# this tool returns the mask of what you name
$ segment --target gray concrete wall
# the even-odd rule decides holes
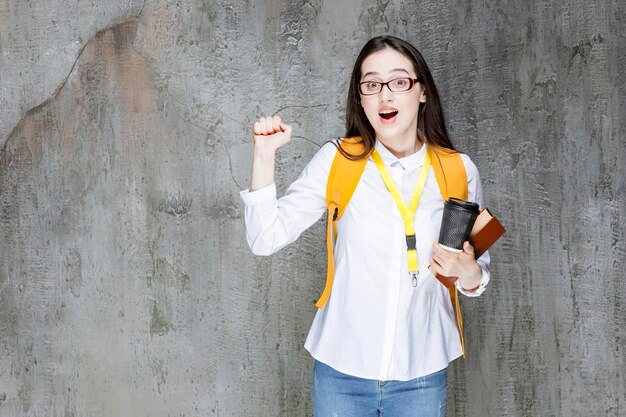
[[[373,35],[391,33],[414,42],[428,60],[443,99],[453,140],[474,159],[481,173],[487,202],[509,230],[492,252],[492,283],[483,298],[463,300],[469,356],[451,365],[448,416],[622,416],[626,414],[625,383],[625,207],[626,9],[623,1],[470,2],[350,0],[339,3],[328,1],[118,1],[112,2],[11,0],[0,3],[0,416],[311,416],[310,383],[311,360],[302,347],[325,276],[324,229],[320,221],[291,246],[269,258],[255,258],[246,247],[239,190],[248,185],[251,161],[250,125],[257,116],[277,112],[294,125],[296,138],[278,155],[277,184],[283,191],[325,140],[342,134],[344,102],[351,65],[361,45]]]

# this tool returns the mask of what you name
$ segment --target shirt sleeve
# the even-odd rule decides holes
[[[245,205],[244,215],[247,241],[254,255],[268,256],[276,252],[297,239],[304,231],[318,220],[326,210],[326,184],[331,165],[336,152],[335,146],[328,141],[314,156],[304,169],[299,178],[290,185],[284,195],[278,200],[275,183],[254,191],[244,190],[239,193]]]
[[[462,158],[465,166],[468,182],[468,200],[477,203],[481,211],[484,207],[484,204],[482,188],[479,174],[476,166],[467,155],[462,154]],[[482,278],[478,288],[473,291],[467,291],[461,287],[459,280],[455,282],[457,289],[463,294],[467,296],[474,297],[481,295],[485,290],[490,278],[490,268],[489,270],[490,257],[489,252],[487,250],[477,261],[482,271]]]

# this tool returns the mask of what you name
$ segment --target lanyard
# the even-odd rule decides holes
[[[414,215],[419,203],[426,181],[431,164],[431,154],[427,148],[426,153],[422,167],[411,198],[408,208],[405,204],[403,199],[380,155],[376,150],[373,151],[372,157],[381,176],[388,190],[391,194],[397,206],[404,221],[407,248],[408,270],[412,277],[412,283],[414,287],[417,286],[417,277],[419,270],[416,247],[416,240],[414,226]]]

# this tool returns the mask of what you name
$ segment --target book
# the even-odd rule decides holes
[[[505,233],[505,229],[495,216],[485,207],[478,215],[470,233],[469,242],[474,248],[476,259],[477,259],[485,252]],[[458,278],[456,277],[449,277],[438,274],[434,275],[442,284],[448,288],[450,288]]]

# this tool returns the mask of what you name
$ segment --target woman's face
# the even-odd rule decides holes
[[[377,139],[391,141],[412,135],[415,139],[417,135],[417,117],[420,102],[426,102],[426,95],[420,83],[416,83],[409,91],[391,92],[388,86],[384,86],[379,93],[371,95],[360,94],[361,104],[368,119],[376,133]],[[363,62],[361,68],[361,82],[387,82],[399,78],[416,78],[415,70],[411,60],[396,50],[390,48],[386,48],[368,56]]]

